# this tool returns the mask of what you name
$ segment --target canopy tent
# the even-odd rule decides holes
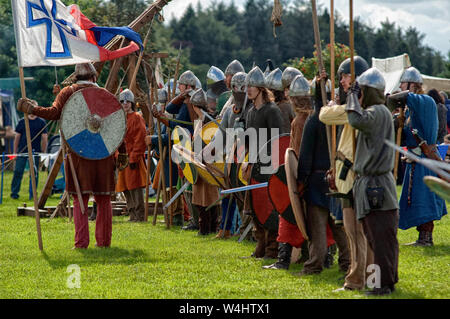
[[[391,93],[399,89],[401,75],[405,69],[411,66],[410,57],[406,53],[401,55],[384,59],[372,58],[372,66],[377,68],[383,75],[385,79],[386,83],[385,93]],[[443,91],[450,92],[450,79],[435,77],[430,76],[422,74],[423,80],[423,89],[426,91],[433,88],[437,89],[439,91]]]

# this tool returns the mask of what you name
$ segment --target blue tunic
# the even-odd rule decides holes
[[[176,119],[188,122],[192,122],[191,121],[189,114],[187,105],[184,103],[177,105],[172,103],[168,103],[166,107],[166,111],[172,114],[176,114]],[[166,187],[169,187],[169,161],[168,150],[166,150],[164,165],[164,170]],[[167,129],[165,125],[161,125],[161,130],[162,146],[168,146],[169,139],[169,135],[167,133]],[[174,162],[170,160],[172,167],[172,185],[175,186],[177,185],[178,175],[178,166]],[[178,122],[169,121],[169,125],[172,130],[177,125],[188,129],[192,137],[193,131],[193,125],[184,124],[176,123]],[[152,147],[156,148],[159,154],[158,145],[158,135],[152,135],[151,139]]]
[[[400,208],[400,213],[399,228],[404,230],[412,227],[421,225],[430,221],[438,220],[447,213],[445,201],[438,196],[427,187],[423,181],[423,176],[437,176],[431,170],[419,164],[415,164],[411,197],[411,205],[408,205],[408,192],[410,177],[411,163],[407,163],[403,183],[402,191],[399,204]],[[438,122],[437,107],[433,99],[426,95],[420,95],[409,93],[407,99],[408,110],[405,114],[407,120],[403,132],[405,137],[406,145],[410,148],[417,148],[417,143],[412,134],[411,130],[414,128],[418,130],[418,134],[431,145],[436,143],[438,128]],[[423,153],[420,157],[424,158]]]

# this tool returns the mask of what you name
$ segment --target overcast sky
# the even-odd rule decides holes
[[[360,16],[365,23],[376,29],[380,26],[380,22],[384,21],[388,19],[404,29],[411,26],[416,27],[419,31],[425,35],[424,41],[430,47],[441,52],[446,58],[450,48],[450,0],[353,0],[354,16]],[[172,16],[179,17],[183,14],[189,3],[193,3],[194,9],[199,1],[203,7],[208,7],[210,3],[214,1],[227,3],[231,3],[232,0],[172,0],[169,4],[164,7],[163,13],[166,21],[170,20]],[[349,8],[349,0],[334,0],[335,9],[348,22]],[[330,4],[330,0],[317,0],[317,4],[329,8]],[[238,8],[242,8],[246,0],[234,0],[234,2]],[[272,3],[274,0],[266,0]]]

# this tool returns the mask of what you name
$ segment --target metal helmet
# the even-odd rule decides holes
[[[167,102],[168,98],[168,94],[166,88],[162,88],[157,90],[157,94],[159,103],[163,103],[163,104]]]
[[[168,93],[169,92],[172,93],[173,91],[174,79],[172,78],[167,82],[166,83],[164,87]],[[178,88],[178,83],[177,83],[175,91],[175,95],[179,95],[180,93],[179,86]]]
[[[272,90],[283,91],[282,76],[282,71],[278,68],[276,68],[268,74],[265,80],[266,80],[266,86],[267,88]]]
[[[298,69],[291,67],[287,67],[282,73],[282,81],[283,89],[288,88],[293,80],[297,75],[303,75]]]
[[[365,59],[359,56],[354,56],[355,76],[356,77],[360,75],[364,72],[369,69],[369,65]],[[337,72],[339,79],[341,76],[341,74],[350,74],[351,72],[351,60],[352,59],[348,58],[342,62],[339,67]]]
[[[245,70],[241,63],[237,60],[234,60],[226,67],[225,72],[225,76],[228,75],[233,75],[239,72],[245,72]]]
[[[372,67],[363,73],[356,79],[359,85],[362,86],[371,87],[380,90],[384,92],[385,88],[385,80],[383,76],[379,70],[374,67]]]
[[[97,72],[93,64],[89,63],[79,63],[81,64],[76,64],[74,73],[75,73],[76,76],[97,76]]]
[[[310,96],[311,92],[310,85],[307,79],[302,75],[297,75],[292,81],[289,87],[289,96]]]
[[[234,74],[231,80],[231,88],[233,92],[246,92],[245,84],[247,74],[244,72],[236,72],[238,73]]]
[[[194,87],[197,85],[197,81],[198,79],[194,74],[192,71],[188,70],[183,73],[180,76],[178,80],[178,84],[182,84],[187,85]]]
[[[216,83],[220,81],[224,81],[225,79],[225,75],[220,69],[215,66],[211,66],[207,73],[207,84],[208,86],[212,84]]]
[[[202,88],[202,85],[200,80],[194,75],[195,79],[195,87],[196,89],[201,88]]]
[[[128,89],[124,89],[119,95],[119,101],[125,101],[125,100],[133,103],[135,102],[134,95],[132,91]]]
[[[405,82],[411,82],[423,84],[423,79],[419,71],[415,68],[411,66],[404,71],[400,79],[400,83]]]
[[[247,86],[256,87],[265,87],[265,80],[264,75],[260,68],[256,66],[247,74],[245,83],[246,81]]]
[[[190,103],[194,105],[195,106],[202,107],[206,107],[207,105],[207,98],[206,94],[202,88],[200,88],[196,90],[195,91],[190,98]]]
[[[229,90],[226,85],[225,80],[225,76],[223,72],[218,68],[214,66],[211,66],[211,67],[207,73],[207,83],[208,93],[210,96],[214,96],[218,97],[219,96],[223,93],[229,91]]]

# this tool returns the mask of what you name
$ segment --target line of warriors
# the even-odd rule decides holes
[[[433,222],[446,214],[445,202],[424,185],[423,176],[436,175],[424,167],[413,162],[405,163],[404,179],[400,201],[397,200],[396,182],[393,177],[394,151],[385,144],[385,139],[394,142],[399,125],[403,125],[403,144],[416,155],[424,157],[412,129],[431,146],[435,148],[438,129],[437,106],[433,99],[422,91],[423,80],[418,70],[412,67],[405,70],[400,81],[400,93],[385,96],[385,80],[378,70],[370,67],[362,57],[354,57],[356,82],[351,84],[350,58],[341,63],[338,70],[339,86],[336,96],[331,96],[331,82],[324,69],[310,81],[297,69],[288,66],[282,71],[278,68],[268,67],[264,72],[257,66],[246,73],[240,61],[233,60],[223,72],[213,65],[207,73],[207,92],[202,89],[198,79],[190,70],[183,73],[178,80],[180,94],[166,104],[166,93],[162,88],[159,109],[154,109],[153,116],[171,128],[182,126],[191,133],[193,144],[209,121],[219,121],[216,133],[200,152],[206,162],[213,153],[216,159],[239,155],[237,150],[223,147],[227,129],[266,131],[265,136],[257,136],[256,146],[261,147],[265,142],[288,136],[288,147],[299,161],[296,169],[297,193],[304,203],[307,241],[292,218],[283,218],[283,211],[278,211],[279,218],[262,221],[255,212],[257,206],[268,205],[276,211],[278,206],[270,202],[285,201],[287,195],[275,190],[274,194],[283,198],[266,198],[270,188],[261,188],[259,192],[247,191],[225,198],[220,197],[221,184],[200,178],[185,194],[186,202],[180,201],[174,214],[176,220],[182,220],[184,203],[188,203],[191,208],[189,223],[183,229],[198,229],[200,236],[218,232],[216,238],[230,238],[233,225],[234,212],[238,212],[241,223],[237,233],[241,235],[249,224],[253,224],[253,238],[257,243],[251,257],[278,260],[265,269],[288,269],[291,262],[304,262],[300,275],[318,274],[331,263],[337,247],[339,269],[344,275],[344,286],[339,290],[364,290],[371,273],[368,266],[378,265],[381,280],[367,294],[388,294],[394,291],[398,278],[398,252],[397,229],[417,228],[420,237],[411,246],[432,246]],[[261,173],[257,157],[256,161],[244,160],[236,170],[227,170],[243,179],[243,183],[237,186],[251,184]],[[335,170],[330,170],[331,165],[326,125],[337,125]],[[320,80],[325,80],[328,103],[323,106],[320,91]],[[197,122],[196,126],[169,122],[167,112],[180,121]],[[146,137],[147,145],[157,146],[157,135]],[[168,141],[169,136],[164,136],[164,144]],[[166,156],[166,167],[171,164]],[[275,128],[278,136],[271,135]],[[357,138],[352,139],[353,130]],[[180,169],[180,178],[184,171]]]
[[[177,81],[176,96],[169,101],[168,97],[173,88],[173,81],[158,91],[158,104],[152,107],[153,118],[161,123],[161,134],[147,135],[144,119],[136,110],[134,94],[129,90],[122,91],[118,98],[127,115],[127,131],[124,142],[113,159],[94,161],[76,157],[74,165],[83,190],[82,199],[77,198],[73,180],[69,179],[67,188],[74,198],[75,248],[87,248],[89,242],[88,217],[80,211],[80,199],[86,208],[89,195],[93,193],[97,204],[96,239],[98,247],[109,247],[111,242],[111,204],[109,194],[122,191],[126,197],[130,220],[143,221],[143,189],[146,185],[146,166],[143,155],[148,145],[153,149],[152,156],[160,158],[153,179],[153,190],[164,179],[166,199],[189,180],[190,186],[168,208],[174,225],[182,226],[186,220],[185,230],[196,229],[201,236],[217,232],[217,238],[230,238],[237,219],[240,223],[239,234],[257,241],[252,258],[276,259],[275,263],[263,267],[267,269],[288,269],[291,262],[304,262],[300,276],[318,274],[332,263],[334,252],[338,252],[338,266],[344,277],[343,287],[337,290],[360,290],[372,288],[365,293],[379,295],[392,293],[398,280],[398,252],[397,229],[417,228],[420,237],[412,245],[431,246],[434,222],[446,214],[445,202],[425,186],[422,177],[435,174],[421,165],[406,162],[402,192],[398,202],[394,176],[394,150],[385,145],[384,140],[395,142],[396,127],[402,124],[404,145],[418,156],[424,157],[415,135],[435,147],[438,128],[437,108],[433,99],[423,93],[421,74],[413,67],[406,69],[401,78],[400,93],[385,96],[385,80],[378,70],[370,67],[362,57],[354,56],[356,82],[352,83],[350,59],[345,60],[338,68],[339,87],[337,96],[331,96],[331,82],[325,70],[321,70],[314,79],[308,81],[298,69],[288,67],[283,70],[271,67],[264,72],[256,66],[246,73],[240,61],[233,60],[223,72],[213,65],[207,73],[207,91],[203,91],[201,81],[189,70],[181,74]],[[57,120],[66,101],[74,91],[96,85],[97,75],[91,65],[76,65],[76,84],[61,90],[51,108],[38,106],[36,101],[19,99],[18,110],[49,119]],[[298,222],[278,207],[292,205],[287,197],[286,174],[295,174],[296,189],[295,193],[301,201],[306,232],[302,232]],[[255,129],[256,141],[244,142],[244,150],[222,147],[230,129],[237,132]],[[264,175],[260,155],[264,151],[273,157],[274,144],[281,150],[277,166]],[[269,180],[268,187],[234,193],[223,198],[219,193],[228,187],[253,184]],[[185,150],[190,159],[203,169],[194,175],[189,162],[176,163],[170,154],[180,149]],[[328,125],[337,127],[336,158],[331,161]],[[193,138],[178,148],[172,133],[182,128]],[[286,152],[293,152],[297,164],[294,170],[287,172],[282,166]],[[206,141],[202,129],[212,122],[217,126],[215,134]],[[203,144],[199,154],[189,150],[188,143],[196,144],[199,138]],[[322,103],[320,81],[326,82],[327,104]],[[117,162],[122,169],[117,180],[112,173]],[[255,145],[258,151],[256,156],[245,157]],[[265,220],[258,216],[260,209],[269,213]],[[226,181],[213,171],[227,172]],[[235,165],[223,169],[231,156]],[[219,163],[209,161],[212,157],[223,159],[221,167]],[[281,183],[270,183],[276,174]],[[253,233],[245,234],[251,227]],[[204,168],[208,174],[200,174]]]

